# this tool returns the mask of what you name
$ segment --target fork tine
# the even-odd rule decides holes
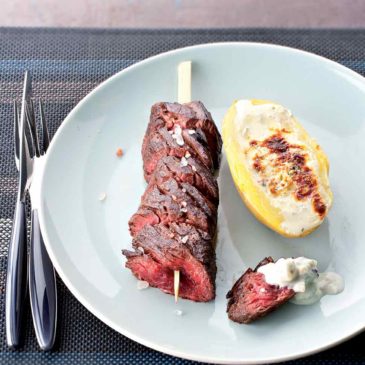
[[[27,104],[27,102],[25,102],[25,122],[26,122],[24,131],[26,139],[28,146],[28,151],[30,156],[33,157],[35,149],[35,143],[32,130],[30,118],[30,113],[29,108]]]
[[[43,147],[44,153],[46,153],[49,146],[50,142],[49,134],[47,124],[45,117],[42,100],[40,100],[39,103],[39,108],[41,125],[42,129],[43,143]]]
[[[38,158],[40,155],[40,149],[38,140],[36,123],[35,118],[33,102],[31,100],[30,103],[26,103],[26,115],[27,123],[29,127],[32,140],[33,146],[35,150],[35,154]]]
[[[19,168],[19,163],[20,147],[19,128],[19,113],[18,106],[16,101],[15,100],[13,105],[14,111],[14,139],[15,153],[15,157],[17,168]]]
[[[32,118],[33,132],[36,143],[37,149],[36,147],[37,156],[39,157],[41,153],[40,152],[40,146],[37,129],[36,118],[35,113],[34,104],[32,99],[30,99],[30,109]]]
[[[36,139],[38,151],[38,156],[42,155],[41,154],[41,150],[40,141],[37,130],[36,118],[34,104],[32,99],[30,100],[31,104],[31,109],[33,121],[33,125],[34,133]]]

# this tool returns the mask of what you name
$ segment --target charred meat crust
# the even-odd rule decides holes
[[[139,209],[131,218],[129,224],[132,237],[145,225],[151,225],[162,222],[166,225],[176,222],[189,224],[208,232],[213,236],[215,232],[217,217],[217,206],[212,203],[193,186],[188,183],[179,183],[171,177],[165,180],[149,184],[141,200],[141,204]]]
[[[199,159],[202,164],[207,167],[210,171],[214,170],[211,154],[207,146],[205,137],[202,131],[198,130],[195,134],[190,135],[188,131],[184,130],[182,132],[182,137],[184,141],[184,145],[180,146],[165,127],[161,128],[151,132],[151,134],[145,136],[142,147],[143,165],[145,178],[148,183],[151,175],[153,174],[160,159],[166,156],[174,156],[180,159],[184,158],[188,154]]]
[[[150,180],[150,184],[160,185],[165,181],[172,177],[180,183],[187,183],[193,186],[203,194],[213,203],[217,206],[219,201],[218,185],[215,179],[209,170],[200,162],[195,157],[191,157],[186,160],[186,164],[182,164],[180,159],[173,156],[167,156],[160,160],[157,165],[155,171]]]
[[[214,169],[218,169],[220,160],[220,155],[222,147],[222,140],[219,132],[210,114],[201,102],[197,101],[185,104],[171,103],[162,102],[154,104],[151,109],[151,113],[149,125],[148,125],[143,145],[143,151],[145,150],[148,143],[148,139],[157,129],[166,128],[169,132],[178,124],[182,129],[193,130],[200,130],[200,135],[205,139],[211,156]]]
[[[137,278],[147,280],[151,286],[157,287],[169,294],[173,294],[173,282],[172,278],[174,270],[180,270],[181,283],[180,290],[180,296],[189,299],[197,301],[208,301],[214,298],[215,294],[215,278],[216,272],[215,257],[215,253],[211,237],[207,233],[187,224],[171,224],[169,228],[162,224],[151,226],[144,226],[135,237],[132,244],[135,251],[123,250],[123,254],[128,258],[126,267],[130,268]],[[190,237],[187,241],[184,237]],[[190,269],[194,266],[194,270]]]

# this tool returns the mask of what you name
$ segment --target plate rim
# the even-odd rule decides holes
[[[41,194],[39,210],[39,220],[46,249],[51,260],[58,274],[68,289],[77,300],[90,312],[96,317],[112,329],[134,341],[154,350],[173,356],[194,361],[205,362],[215,364],[260,364],[275,363],[303,358],[326,350],[342,343],[356,336],[365,330],[365,321],[354,330],[349,331],[339,339],[335,341],[329,341],[321,346],[302,352],[297,352],[282,356],[258,358],[248,360],[240,359],[225,360],[220,358],[198,355],[191,355],[181,350],[168,348],[134,334],[108,319],[106,315],[95,308],[83,295],[77,287],[73,285],[66,272],[62,269],[61,265],[52,249],[51,241],[46,228],[46,222],[44,205],[45,201],[43,193],[44,189],[46,172],[49,164],[49,156],[51,156],[56,144],[55,142],[60,138],[66,125],[72,122],[73,117],[84,104],[98,92],[108,85],[107,84],[153,61],[167,57],[173,54],[183,53],[184,51],[204,48],[227,47],[235,46],[244,47],[270,48],[276,50],[282,50],[299,54],[309,58],[316,59],[342,71],[361,82],[365,85],[365,77],[351,69],[337,62],[315,53],[292,47],[272,43],[262,42],[235,41],[231,42],[216,42],[199,44],[178,48],[157,54],[137,62],[114,74],[103,81],[93,89],[79,101],[69,113],[58,128],[45,155],[44,167],[40,172],[40,190]]]

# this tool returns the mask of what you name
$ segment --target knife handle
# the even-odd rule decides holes
[[[21,341],[21,324],[27,289],[27,237],[26,214],[26,206],[24,202],[18,200],[15,209],[11,239],[9,244],[6,289],[6,334],[8,346],[14,348],[19,346]]]
[[[49,350],[53,347],[55,340],[57,316],[57,293],[55,273],[53,266],[45,247],[39,223],[38,210],[33,209],[31,219],[31,236],[29,262],[29,284],[31,307],[34,327],[39,346],[44,351]]]

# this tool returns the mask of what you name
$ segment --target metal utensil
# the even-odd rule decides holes
[[[27,287],[26,270],[27,262],[26,258],[27,242],[25,203],[25,194],[29,190],[32,208],[31,221],[31,237],[29,259],[29,286],[32,316],[37,339],[41,350],[48,350],[52,348],[55,342],[57,310],[57,295],[54,269],[45,248],[38,217],[38,210],[40,195],[40,186],[39,181],[44,160],[44,156],[50,141],[42,103],[39,103],[40,117],[43,140],[43,153],[41,151],[38,139],[34,108],[30,97],[31,85],[30,75],[27,71],[25,77],[20,122],[19,117],[18,104],[14,102],[14,134],[15,162],[20,175],[19,184],[19,189],[15,214],[12,237],[9,248],[7,285],[6,290],[6,320],[7,342],[10,347],[19,347],[21,339],[21,319]]]
[[[29,286],[31,309],[35,331],[39,346],[43,350],[49,350],[53,347],[56,333],[57,311],[57,296],[56,281],[54,269],[45,247],[40,227],[38,212],[40,197],[40,183],[41,171],[43,167],[45,155],[50,141],[42,103],[40,100],[39,107],[42,134],[43,138],[43,150],[42,152],[37,133],[36,122],[33,103],[27,104],[26,111],[26,117],[28,124],[34,155],[31,157],[34,165],[34,171],[29,191],[31,200],[32,211],[31,214],[31,234],[29,258]]]
[[[15,126],[15,139],[16,137],[16,131],[20,131],[19,136],[19,143],[15,145],[15,157],[18,161],[19,171],[19,176],[18,191],[15,209],[12,232],[9,245],[8,258],[6,288],[6,335],[8,347],[19,347],[21,340],[21,324],[27,288],[27,273],[26,269],[27,257],[27,237],[26,214],[26,202],[25,204],[26,193],[29,187],[33,166],[29,156],[29,152],[25,135],[25,108],[26,100],[29,100],[31,92],[31,85],[30,76],[27,71],[25,74],[21,109],[20,120],[20,126],[18,123],[18,109],[15,105],[14,121]]]

